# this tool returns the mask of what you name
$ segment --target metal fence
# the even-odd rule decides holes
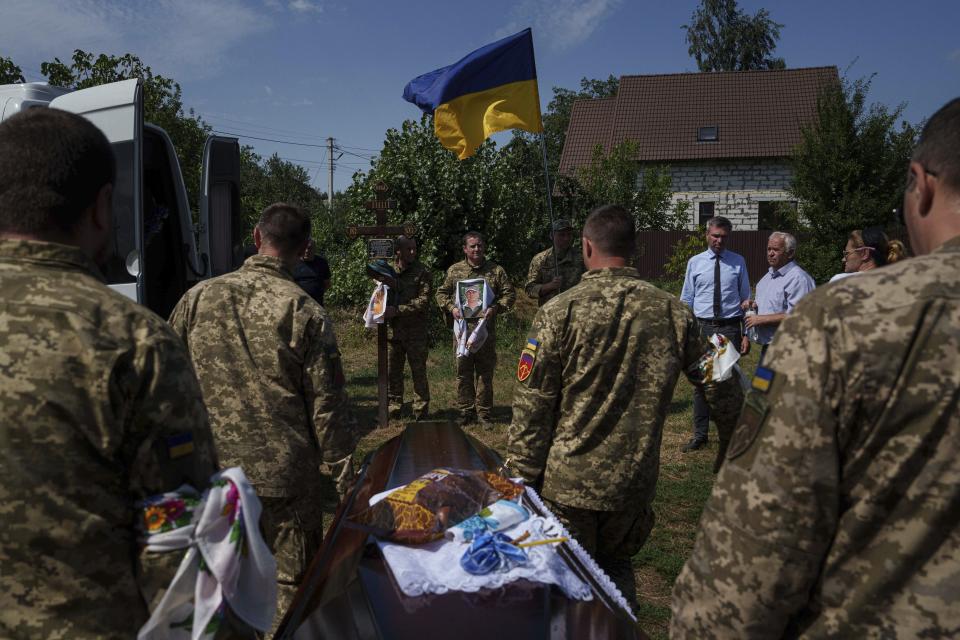
[[[642,277],[647,280],[668,278],[664,266],[673,254],[677,244],[690,236],[704,234],[700,231],[641,231],[637,232],[638,254],[638,269]],[[728,239],[727,248],[743,256],[748,268],[751,285],[755,285],[768,269],[766,257],[766,247],[771,231],[732,231]]]

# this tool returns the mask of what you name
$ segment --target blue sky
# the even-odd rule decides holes
[[[68,60],[74,48],[115,54],[136,53],[156,72],[181,82],[185,102],[219,131],[235,132],[263,156],[273,154],[302,163],[321,190],[327,189],[326,137],[333,136],[344,153],[336,163],[335,189],[342,190],[380,147],[386,130],[420,114],[418,109],[400,98],[405,83],[415,76],[453,62],[475,48],[528,26],[533,28],[542,103],[545,108],[555,86],[576,88],[581,77],[695,71],[682,31],[697,3],[693,0],[658,2],[636,0],[398,1],[376,0],[128,0],[0,0],[0,55],[12,57],[30,80],[40,80],[40,63],[56,56]],[[915,123],[960,93],[960,0],[872,1],[740,1],[741,8],[751,13],[764,6],[784,26],[777,52],[790,67],[835,65],[854,78],[876,73],[870,99],[889,105],[907,102],[905,117]],[[285,140],[318,147],[281,144],[254,138]]]

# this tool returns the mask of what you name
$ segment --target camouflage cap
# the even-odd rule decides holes
[[[552,227],[552,231],[574,230],[574,228],[569,219],[558,219],[553,222]]]

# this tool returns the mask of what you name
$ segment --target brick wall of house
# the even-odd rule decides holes
[[[744,161],[678,162],[670,166],[674,193],[673,198],[674,202],[685,200],[691,203],[690,229],[697,227],[700,202],[714,202],[714,215],[721,215],[730,219],[736,230],[756,230],[758,226],[759,201],[793,201],[787,190],[792,176],[787,160],[780,159],[757,159]],[[637,183],[642,184],[642,168]]]

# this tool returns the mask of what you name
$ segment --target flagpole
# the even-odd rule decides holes
[[[552,191],[548,167],[547,154],[544,132],[540,131],[540,141],[546,190],[546,199],[550,225],[550,232],[554,261],[555,276],[559,277],[558,257],[554,240],[554,231],[553,227],[554,221],[554,217],[552,205]]]

